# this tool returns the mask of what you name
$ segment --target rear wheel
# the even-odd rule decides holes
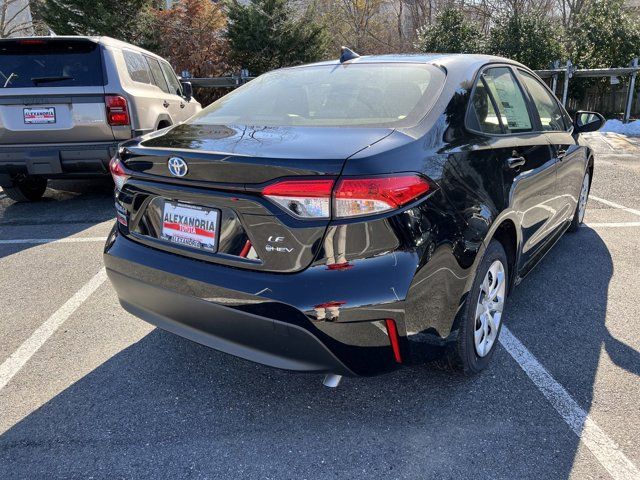
[[[489,245],[478,268],[472,288],[462,309],[459,313],[459,330],[455,349],[450,358],[450,364],[455,368],[463,371],[468,374],[475,374],[487,367],[495,350],[502,324],[502,316],[505,304],[509,277],[507,257],[504,249],[500,242],[493,240]]]
[[[27,202],[36,201],[42,198],[47,187],[47,182],[46,178],[37,176],[25,176],[14,180],[13,179],[12,185],[8,187],[2,187],[4,192],[8,197],[17,202]]]
[[[578,202],[569,230],[571,232],[576,232],[579,228],[583,222],[586,211],[586,207],[588,199],[590,188],[590,175],[588,171],[584,177]]]

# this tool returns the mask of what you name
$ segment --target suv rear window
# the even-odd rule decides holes
[[[188,121],[192,124],[241,124],[273,126],[412,126],[420,121],[437,100],[446,76],[442,70],[432,65],[405,63],[357,63],[353,64],[309,66],[277,70],[263,75],[218,100]]]
[[[50,87],[101,86],[105,84],[103,74],[100,50],[98,44],[85,40],[81,41],[33,39],[7,40],[0,41],[0,88]]]

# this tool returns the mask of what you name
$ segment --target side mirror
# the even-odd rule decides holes
[[[193,95],[193,90],[191,82],[182,80],[180,83],[181,83],[183,91],[184,98],[188,101],[190,101]]]
[[[575,113],[574,122],[575,132],[578,133],[593,132],[598,130],[604,126],[605,122],[605,118],[600,114],[596,112],[584,111],[579,111]]]

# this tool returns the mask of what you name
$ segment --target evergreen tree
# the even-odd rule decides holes
[[[417,30],[417,41],[415,47],[420,51],[424,52],[447,53],[476,53],[482,49],[482,39],[480,31],[475,25],[465,18],[463,13],[458,9],[454,7],[447,7],[442,10],[432,25],[426,25]]]
[[[294,10],[287,0],[251,0],[249,4],[243,6],[236,0],[232,0],[228,5],[228,30],[227,35],[231,51],[231,60],[242,67],[249,69],[250,73],[256,75],[277,68],[320,60],[326,55],[327,43],[326,27],[312,21],[306,14],[296,19],[293,14]]]
[[[105,35],[127,41],[134,41],[138,36],[138,18],[152,4],[154,0],[45,0],[40,7],[39,15],[56,35]]]
[[[640,55],[640,27],[637,20],[633,19],[625,9],[623,0],[593,0],[577,15],[573,27],[568,34],[568,40],[571,58],[573,63],[583,68],[604,68],[625,66],[629,64],[632,59]]]
[[[514,13],[499,18],[491,31],[487,49],[489,53],[506,57],[520,62],[532,69],[544,69],[549,68],[551,63],[564,57],[561,43],[554,33],[556,30],[548,20],[539,15],[520,13]]]

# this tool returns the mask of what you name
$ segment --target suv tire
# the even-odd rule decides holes
[[[36,201],[42,198],[47,187],[47,178],[36,176],[26,176],[19,179],[15,179],[10,187],[2,187],[5,194],[10,198],[16,202],[29,202]]]
[[[463,306],[458,315],[459,325],[458,334],[455,345],[449,356],[449,366],[466,374],[474,374],[478,373],[487,367],[495,351],[502,325],[502,317],[508,291],[509,279],[508,263],[505,251],[501,243],[492,239],[478,267],[472,287]],[[488,316],[495,307],[496,309],[491,316],[498,324],[496,329],[494,320],[490,321]]]

